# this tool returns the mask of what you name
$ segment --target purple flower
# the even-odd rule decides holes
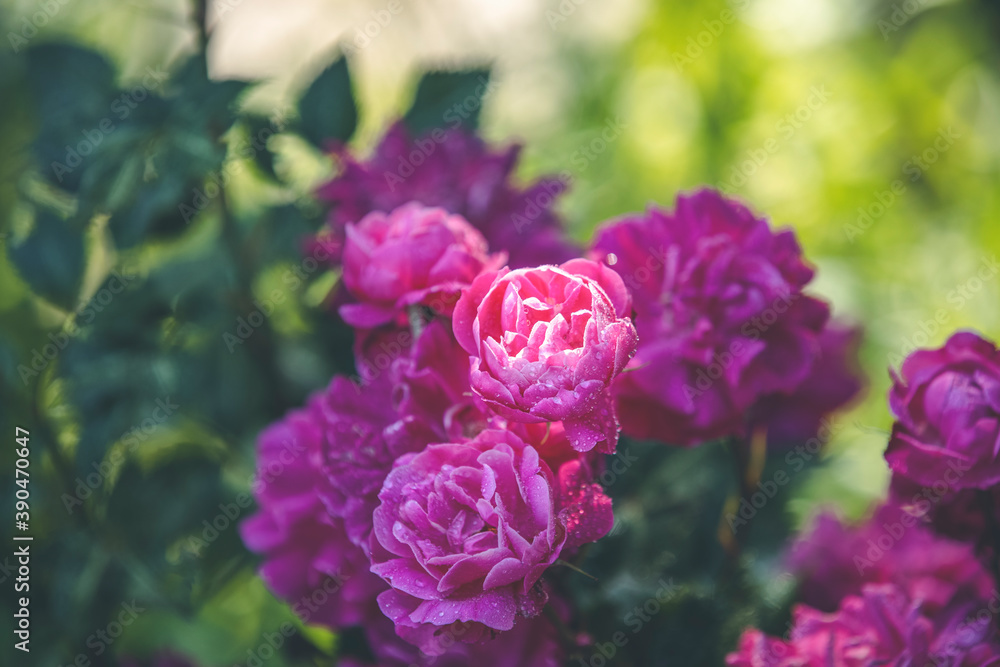
[[[557,560],[567,537],[565,527],[558,522],[555,479],[536,451],[509,431],[486,430],[469,442],[432,445],[419,453],[401,458],[385,480],[374,515],[375,527],[372,542],[372,571],[392,586],[377,598],[381,609],[395,623],[398,634],[432,656],[444,652],[436,640],[445,627],[457,622],[467,624],[460,641],[475,643],[492,636],[495,631],[510,631],[519,616],[537,616],[547,596],[538,583],[543,572]]]
[[[260,510],[240,525],[241,536],[248,548],[264,556],[260,576],[276,595],[292,603],[293,609],[310,622],[336,628],[359,624],[373,612],[372,601],[385,585],[368,571],[368,560],[363,550],[350,540],[343,519],[331,515],[323,499],[332,493],[329,480],[323,471],[323,450],[328,438],[323,406],[324,394],[314,396],[307,408],[294,411],[262,432],[258,441],[258,469],[254,491]],[[343,386],[335,380],[328,396],[334,396]],[[321,600],[315,596],[318,590],[324,592]]]
[[[482,274],[463,294],[454,312],[453,326],[457,340],[474,359],[471,386],[499,414],[514,421],[529,422],[562,421],[571,443],[578,451],[589,451],[602,442],[600,451],[612,452],[617,442],[619,428],[609,391],[610,382],[622,371],[636,348],[636,331],[627,317],[630,309],[628,293],[619,277],[612,271],[588,260],[578,259],[560,265]]]
[[[462,641],[464,635],[469,631],[471,624],[459,621],[441,629],[434,640],[436,650],[440,650],[441,654],[428,654],[400,638],[396,633],[392,622],[383,617],[365,627],[368,642],[377,659],[374,663],[345,662],[342,658],[338,664],[378,667],[466,667],[471,664],[480,667],[562,667],[565,663],[565,653],[559,641],[556,629],[544,614],[530,618],[519,617],[511,630],[475,644]],[[552,599],[549,604],[560,600]]]
[[[803,443],[821,432],[825,415],[843,407],[858,397],[865,385],[864,376],[856,356],[862,333],[860,328],[837,325],[832,322],[820,333],[817,357],[807,377],[792,394],[772,394],[761,399],[755,408],[755,421],[766,426],[768,445],[786,446]]]
[[[820,349],[820,337],[829,315],[827,305],[801,293],[813,275],[791,230],[775,231],[739,203],[710,190],[679,196],[674,213],[657,208],[604,225],[596,234],[593,253],[620,274],[633,297],[640,346],[628,370],[614,384],[623,429],[627,434],[685,446],[745,431],[748,410],[763,396],[792,393],[808,378]]]
[[[414,140],[400,122],[390,128],[367,161],[359,161],[346,149],[336,153],[342,167],[338,176],[318,190],[318,196],[333,205],[328,219],[333,251],[343,239],[346,225],[360,220],[373,211],[390,211],[411,201],[442,208],[465,219],[483,234],[492,248],[510,250],[510,265],[517,267],[566,261],[579,253],[565,238],[552,205],[566,187],[558,179],[544,179],[522,188],[511,181],[521,148],[517,146],[494,152],[477,136],[462,130],[435,130]]]
[[[343,282],[350,294],[360,303],[343,304],[339,310],[341,317],[351,326],[369,328],[396,321],[406,322],[406,307],[418,304],[426,305],[439,314],[450,315],[461,291],[484,269],[496,269],[504,263],[505,255],[488,256],[486,239],[460,216],[450,215],[442,208],[425,208],[416,202],[399,207],[388,214],[377,211],[368,214],[356,224],[347,224],[343,258]]]
[[[921,520],[896,504],[881,506],[870,519],[857,525],[845,525],[827,512],[816,517],[810,531],[795,543],[789,555],[788,565],[801,579],[797,598],[808,605],[827,611],[835,610],[845,596],[859,594],[866,583],[893,583],[906,592],[910,598],[921,603],[924,613],[936,614],[953,604],[989,598],[994,585],[991,577],[978,560],[972,546],[935,535]]]
[[[792,627],[788,641],[771,638],[754,629],[747,630],[741,638],[737,651],[726,657],[728,667],[850,667],[946,665],[950,667],[994,667],[1000,664],[1000,653],[992,625],[972,619],[981,607],[969,604],[950,616],[931,618],[926,615],[919,602],[909,598],[903,590],[890,584],[867,584],[858,595],[845,598],[836,613],[829,614],[801,605],[794,610]]]
[[[489,411],[482,399],[471,391],[469,375],[469,356],[456,341],[450,326],[438,319],[427,325],[409,354],[401,357],[393,364],[394,403],[398,413],[412,437],[422,438],[426,443],[455,442],[472,438],[489,426],[504,427],[504,421]]]
[[[937,534],[957,540],[978,545],[984,545],[984,534],[990,524],[986,511],[992,512],[994,516],[1000,516],[1000,487],[993,487],[985,493],[976,489],[950,489],[944,482],[926,487],[898,475],[893,475],[890,486],[890,500],[909,513],[920,518]]]
[[[942,348],[934,350],[918,350],[905,359],[898,374],[894,374],[888,401],[896,419],[885,456],[894,473],[925,486],[944,483],[952,490],[971,488],[985,489],[1000,483],[1000,351],[990,342],[973,333],[961,332],[953,334]]]
[[[378,493],[395,460],[403,454],[421,449],[429,441],[410,438],[403,430],[391,400],[391,376],[385,375],[378,381],[363,388],[342,377],[334,378],[327,390],[312,401],[313,412],[322,436],[320,472],[325,475],[327,483],[318,488],[317,492],[331,516],[341,518],[351,542],[365,549],[372,529],[372,513],[378,504]]]

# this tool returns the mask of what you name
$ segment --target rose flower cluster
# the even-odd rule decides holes
[[[784,639],[771,638],[756,630],[748,630],[727,663],[732,667],[818,667],[828,665],[923,665],[958,667],[1000,666],[1000,595],[997,591],[1000,557],[1000,533],[997,525],[1000,472],[1000,353],[994,344],[969,331],[953,334],[939,350],[916,350],[902,362],[889,393],[889,405],[896,418],[885,454],[892,476],[888,499],[864,522],[848,527],[829,514],[819,515],[810,533],[791,548],[787,565],[801,580],[791,631]]]
[[[571,647],[588,643],[585,629],[574,626],[572,605],[548,584],[549,571],[571,563],[582,546],[602,538],[613,526],[612,502],[597,480],[622,433],[684,447],[722,437],[739,438],[762,426],[776,444],[814,434],[823,416],[855,396],[861,384],[853,364],[857,331],[830,322],[828,305],[802,292],[813,275],[791,231],[776,231],[742,205],[708,189],[678,198],[674,211],[655,209],[604,224],[589,249],[578,249],[564,238],[553,204],[564,185],[550,178],[522,187],[511,180],[518,149],[496,151],[464,130],[453,130],[421,164],[397,173],[419,139],[394,124],[367,161],[340,150],[338,175],[318,192],[332,206],[327,229],[314,241],[330,248],[341,277],[330,304],[355,333],[356,377],[341,377],[259,435],[255,494],[260,510],[240,527],[246,545],[262,556],[261,577],[304,621],[365,639],[363,651],[346,641],[341,665],[560,665]]]

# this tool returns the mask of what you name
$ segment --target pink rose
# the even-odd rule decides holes
[[[459,343],[473,358],[471,386],[497,413],[513,421],[528,422],[562,421],[571,444],[579,451],[589,451],[600,443],[600,451],[613,452],[618,438],[619,425],[608,387],[629,361],[637,346],[637,334],[628,316],[631,310],[630,296],[617,273],[590,260],[576,259],[560,265],[483,274],[464,292],[453,314],[454,332]]]
[[[450,315],[461,291],[484,269],[495,269],[504,263],[505,254],[489,255],[485,238],[464,219],[439,208],[426,208],[417,203],[409,203],[389,213],[375,212],[366,215],[359,223],[346,225],[346,239],[343,256],[343,282],[350,294],[360,303],[341,305],[339,312],[346,322],[355,327],[370,328],[398,320],[405,322],[405,310],[409,305],[422,304],[441,314]]]
[[[392,588],[378,596],[379,607],[395,623],[397,634],[433,656],[443,651],[435,640],[443,627],[458,622],[468,625],[460,640],[474,643],[491,637],[494,631],[511,631],[518,616],[537,616],[548,595],[537,583],[543,572],[557,560],[568,536],[559,515],[556,478],[534,449],[509,431],[485,430],[473,440],[459,443],[431,445],[420,453],[401,457],[384,483],[374,515],[374,532],[371,542],[372,572],[383,578]]]

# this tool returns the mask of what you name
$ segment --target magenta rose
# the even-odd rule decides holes
[[[973,333],[962,332],[952,335],[942,348],[934,350],[918,350],[904,360],[890,391],[889,402],[896,419],[885,456],[890,468],[897,474],[925,486],[944,483],[952,490],[968,488],[986,489],[1000,482],[1000,351],[990,342]]]
[[[798,600],[826,612],[836,609],[845,596],[859,594],[866,583],[892,583],[922,602],[924,613],[936,613],[948,609],[950,605],[988,599],[993,589],[993,579],[978,559],[972,546],[937,535],[917,517],[894,503],[879,508],[870,519],[856,525],[846,525],[829,513],[820,514],[813,522],[810,530],[793,545],[788,558],[788,566],[799,577]]]
[[[437,639],[446,627],[458,622],[464,624],[461,641],[475,643],[491,637],[495,631],[511,631],[517,618],[538,615],[547,595],[538,583],[542,573],[558,559],[566,539],[566,528],[559,522],[555,478],[534,449],[509,431],[486,430],[469,442],[431,445],[420,453],[402,457],[385,480],[374,515],[371,571],[383,578],[392,588],[378,596],[379,607],[395,623],[398,634],[431,656],[443,652]]]
[[[341,305],[339,312],[345,321],[354,327],[367,328],[405,319],[407,306],[422,304],[441,314],[450,315],[461,291],[484,269],[495,269],[503,263],[505,255],[489,256],[485,238],[461,217],[439,208],[426,208],[415,202],[394,209],[391,213],[374,212],[366,215],[358,224],[347,224],[343,260],[343,284],[358,303]]]
[[[576,259],[560,265],[482,274],[463,294],[454,312],[453,326],[457,340],[473,358],[472,387],[499,414],[514,421],[527,422],[562,421],[571,444],[579,451],[589,451],[600,444],[600,451],[612,452],[617,442],[619,426],[608,387],[634,354],[638,336],[629,318],[630,298],[622,280],[612,271],[590,260]]]
[[[378,502],[377,495],[395,460],[401,455],[421,449],[429,440],[410,437],[402,429],[390,398],[390,376],[383,376],[377,382],[363,388],[342,377],[335,377],[327,390],[314,399],[313,406],[322,436],[320,470],[328,482],[317,491],[330,515],[343,520],[348,536],[353,543],[366,549],[372,526],[372,513]]]
[[[392,622],[383,616],[366,625],[364,629],[367,641],[375,658],[374,662],[351,662],[339,657],[338,667],[350,665],[360,667],[467,667],[471,665],[478,667],[562,667],[566,664],[565,651],[557,630],[548,616],[543,614],[530,618],[519,617],[510,631],[499,633],[493,638],[474,644],[461,641],[463,635],[468,631],[470,624],[457,622],[442,629],[435,640],[441,652],[430,654],[401,639],[396,633]],[[554,596],[549,603],[565,623],[569,618],[568,613],[561,613],[566,604]]]
[[[850,327],[831,321],[819,335],[819,348],[816,359],[808,375],[792,394],[773,394],[761,399],[755,407],[753,421],[766,427],[769,447],[785,448],[805,442],[823,432],[824,419],[829,414],[857,400],[866,384],[865,377],[858,360],[858,348],[862,335],[861,327]]]
[[[921,519],[937,534],[957,540],[981,546],[990,543],[985,539],[990,523],[989,513],[1000,517],[1000,487],[994,486],[984,494],[979,489],[948,489],[943,481],[936,486],[924,486],[904,477],[893,475],[889,489],[890,500],[912,515]]]
[[[410,353],[398,359],[392,366],[393,390],[393,402],[409,437],[420,439],[427,443],[452,442],[470,439],[489,426],[502,427],[506,422],[492,413],[481,398],[471,391],[469,376],[469,357],[455,339],[449,323],[436,320],[426,326]]]
[[[334,380],[328,390],[313,397],[307,407],[294,411],[262,432],[258,441],[258,468],[253,490],[260,510],[240,525],[241,536],[248,549],[263,556],[259,574],[271,590],[312,623],[340,628],[363,622],[377,612],[373,600],[385,587],[383,582],[369,572],[369,562],[364,550],[351,541],[344,518],[331,514],[327,500],[334,490],[324,470],[324,450],[328,445],[331,430],[352,435],[352,424],[361,425],[375,417],[370,410],[364,415],[353,415],[353,405],[339,414],[331,414],[328,402],[352,401],[357,388],[343,394],[345,379]],[[360,519],[361,527],[352,527],[355,532],[370,532],[370,517]],[[318,605],[312,602],[317,589],[327,592]],[[367,402],[377,405],[369,394]]]
[[[613,386],[624,433],[678,445],[695,445],[715,438],[746,433],[748,411],[767,396],[792,396],[810,375],[820,351],[820,337],[829,315],[827,306],[802,291],[813,275],[791,230],[772,231],[765,219],[756,216],[743,205],[708,189],[678,197],[674,212],[654,207],[644,214],[628,216],[604,225],[595,236],[593,255],[619,273],[632,294],[640,344],[628,372],[621,374]]]
[[[360,160],[346,148],[335,153],[341,168],[336,178],[319,188],[318,196],[332,205],[328,220],[328,238],[324,244],[336,257],[347,224],[358,221],[373,211],[390,211],[414,200],[428,206],[439,207],[462,217],[483,234],[492,248],[509,250],[512,267],[532,266],[544,263],[559,263],[578,255],[578,250],[566,239],[553,205],[566,187],[563,182],[554,178],[543,179],[522,187],[512,179],[520,151],[519,145],[495,150],[473,133],[460,129],[444,131],[439,128],[414,139],[400,122],[390,127],[367,160]]]
[[[990,622],[976,619],[976,613],[985,608],[985,602],[966,605],[949,615],[927,616],[920,599],[910,598],[902,589],[890,584],[867,584],[858,595],[845,598],[836,612],[827,614],[803,605],[794,608],[792,625],[787,641],[770,637],[755,629],[745,631],[735,652],[726,657],[727,667],[850,667],[946,665],[950,667],[995,667],[1000,664],[1000,648]]]

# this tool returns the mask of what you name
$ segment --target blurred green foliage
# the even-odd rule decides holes
[[[573,185],[562,206],[575,237],[584,241],[599,222],[704,183],[725,188],[798,233],[807,255],[819,268],[816,290],[834,303],[836,313],[866,326],[863,360],[873,382],[867,400],[843,417],[825,461],[800,476],[749,535],[748,559],[737,568],[717,540],[717,520],[733,482],[722,443],[680,454],[633,443],[644,464],[613,486],[620,528],[588,554],[584,567],[602,578],[601,589],[562,580],[593,619],[595,639],[605,640],[661,576],[689,581],[634,648],[653,665],[670,650],[685,665],[714,664],[743,623],[755,620],[780,633],[790,591],[767,583],[775,554],[764,548],[796,527],[820,502],[834,502],[856,515],[884,491],[887,369],[912,345],[938,344],[956,327],[973,327],[994,338],[1000,337],[1000,278],[975,275],[1000,251],[1000,4],[985,2],[903,3],[766,1],[625,3],[616,9],[552,2],[537,7],[535,38],[549,44],[540,85],[507,85],[523,72],[479,67],[481,53],[470,52],[459,71],[410,72],[406,84],[386,95],[386,83],[359,75],[352,56],[303,67],[291,99],[263,104],[253,96],[262,83],[210,77],[204,35],[181,0],[156,6],[64,5],[43,26],[35,17],[42,4],[5,0],[0,18],[0,243],[0,432],[10,440],[3,449],[3,507],[13,507],[14,425],[31,430],[33,651],[27,662],[6,641],[0,648],[2,664],[68,665],[81,653],[93,664],[114,664],[113,656],[175,646],[207,665],[242,664],[291,613],[264,589],[233,525],[252,510],[237,503],[252,483],[254,435],[338,372],[352,373],[349,336],[321,305],[337,276],[304,261],[300,239],[320,226],[323,213],[310,193],[332,169],[322,150],[330,139],[366,147],[394,115],[420,130],[437,123],[453,99],[488,92],[481,125],[498,142],[516,134],[528,141],[522,174],[564,173]],[[311,627],[297,634],[268,665],[329,664],[337,639]],[[144,609],[110,650],[96,636],[134,597]],[[635,16],[619,38],[607,38],[600,10]],[[250,319],[266,300],[272,315]],[[218,518],[217,538],[203,539]]]

